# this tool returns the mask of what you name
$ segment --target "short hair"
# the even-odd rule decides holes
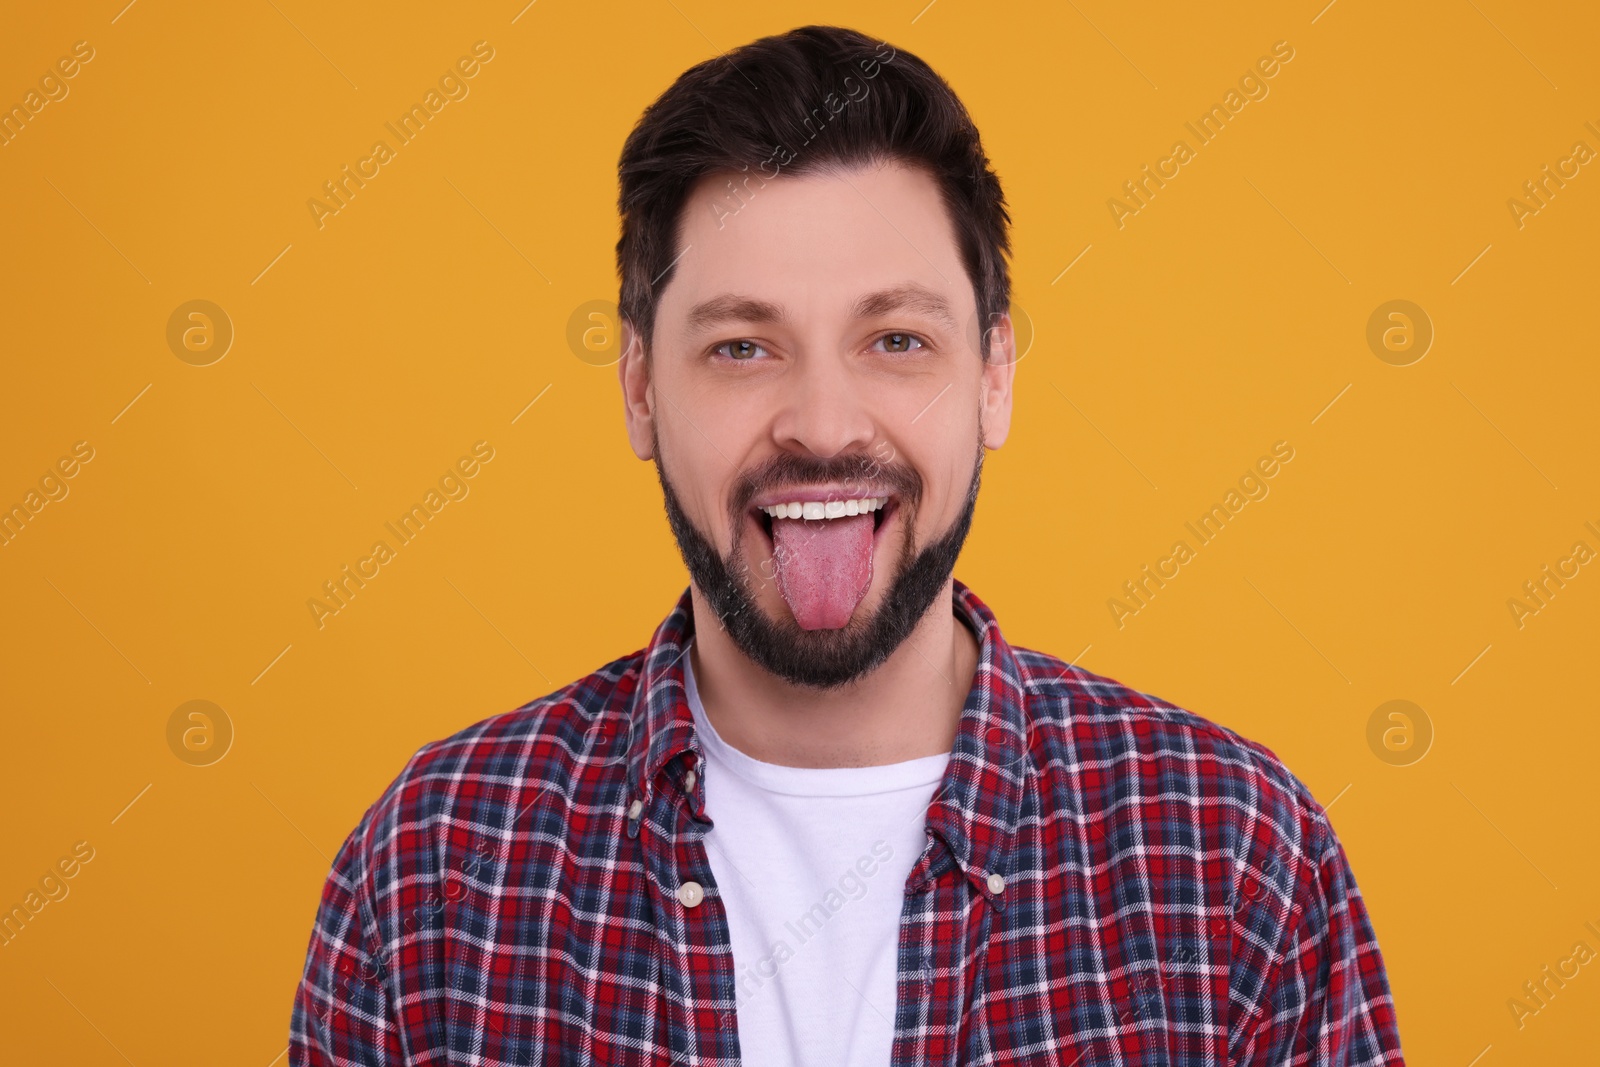
[[[999,179],[991,169],[974,122],[950,86],[921,59],[845,27],[810,25],[759,39],[689,68],[645,111],[625,141],[619,161],[621,235],[616,247],[620,282],[619,312],[639,331],[648,354],[659,293],[674,271],[683,206],[693,184],[708,173],[749,171],[743,182],[890,161],[922,168],[939,186],[975,296],[979,324],[990,327],[1010,306],[1008,214]]]

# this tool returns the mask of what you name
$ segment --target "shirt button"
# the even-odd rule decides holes
[[[697,778],[695,770],[689,770],[684,777],[683,786],[686,793],[693,791]]]
[[[643,809],[643,805],[642,800],[635,799],[631,804],[628,810],[628,818],[631,820],[639,818]]]
[[[987,879],[987,887],[992,894],[999,895],[1004,891],[1005,885],[1005,879],[998,873],[991,873]]]
[[[682,905],[688,908],[695,908],[704,898],[704,890],[700,883],[690,880],[684,882],[677,891],[677,898]]]

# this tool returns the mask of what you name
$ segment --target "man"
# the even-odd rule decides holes
[[[639,458],[654,461],[691,585],[648,646],[549,696],[421,748],[344,844],[326,884],[293,1014],[290,1064],[1235,1064],[1401,1064],[1386,976],[1361,898],[1323,809],[1269,751],[1177,707],[1038,652],[1008,646],[991,611],[951,573],[973,515],[983,455],[1007,437],[1016,353],[1009,315],[1007,211],[970,118],[946,84],[917,58],[847,30],[812,26],[758,41],[689,70],[644,114],[621,153],[621,380],[628,437]]]

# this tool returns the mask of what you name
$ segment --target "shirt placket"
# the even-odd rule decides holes
[[[899,931],[896,1017],[891,1059],[893,1067],[955,1064],[973,1029],[967,1008],[973,1001],[973,985],[983,968],[994,909],[974,887],[943,844],[935,839],[908,877]]]
[[[698,775],[687,755],[664,769],[657,779],[662,787],[640,805],[638,815],[630,820],[630,833],[642,838],[653,896],[653,908],[666,952],[662,964],[661,983],[672,1067],[738,1067],[739,1058],[731,933],[723,900],[713,877],[704,838],[709,826],[696,817],[684,795],[693,793]]]

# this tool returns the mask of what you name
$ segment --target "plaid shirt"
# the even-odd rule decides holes
[[[1267,749],[1170,704],[1044,654],[1009,646],[986,605],[956,581],[953,608],[981,640],[979,660],[946,773],[926,814],[927,843],[906,881],[899,929],[893,1064],[1401,1065],[1402,1061],[1387,978],[1362,899],[1324,810]],[[343,844],[325,884],[291,1018],[290,1065],[515,1064],[734,1065],[740,1063],[728,918],[708,862],[701,758],[679,663],[694,625],[687,591],[646,647],[555,693],[420,748]]]

